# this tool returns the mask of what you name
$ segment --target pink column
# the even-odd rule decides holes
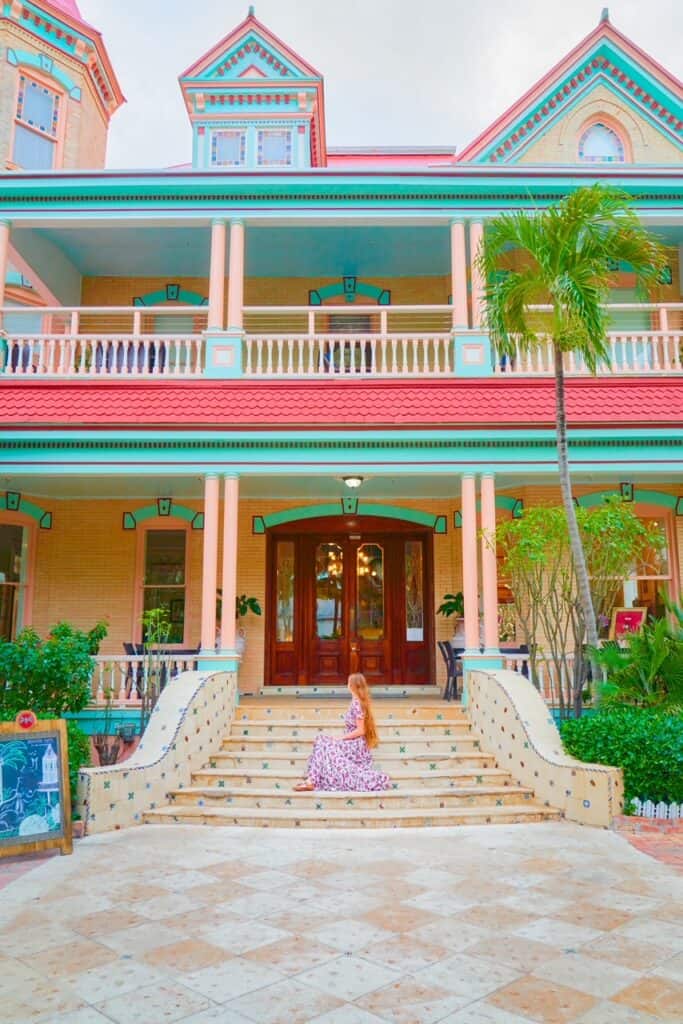
[[[204,522],[202,580],[201,629],[201,649],[205,652],[214,652],[216,640],[216,608],[219,502],[219,481],[217,475],[207,475],[205,479],[204,502]]]
[[[465,475],[462,479],[462,504],[461,509],[462,529],[463,586],[465,647],[468,652],[478,652],[480,648],[479,635],[478,604],[477,536],[476,488],[474,475]]]
[[[243,325],[244,271],[245,241],[244,224],[240,221],[232,221],[230,225],[230,238],[227,325],[229,330],[241,330]]]
[[[497,564],[495,544],[496,515],[495,504],[495,482],[493,474],[482,475],[481,485],[482,579],[484,630],[484,643],[485,653],[498,653],[498,607],[497,584]]]
[[[208,317],[208,328],[222,330],[224,326],[224,302],[225,280],[226,246],[227,233],[225,221],[217,220],[212,222],[211,235],[209,296]]]
[[[484,283],[475,262],[483,237],[483,223],[473,221],[470,225],[470,263],[471,285],[472,317],[472,328],[481,328],[483,321]]]
[[[0,221],[0,308],[5,304],[5,294],[6,280],[8,265],[10,233],[10,223],[5,221]],[[0,314],[0,326],[2,326],[2,314]]]
[[[468,325],[467,284],[465,234],[465,225],[463,221],[454,221],[451,225],[451,287],[453,306],[453,326],[457,328],[466,329]]]
[[[226,476],[224,482],[223,556],[222,575],[221,649],[234,652],[236,641],[236,623],[235,608],[237,592],[238,511],[239,507],[239,479],[234,476]]]

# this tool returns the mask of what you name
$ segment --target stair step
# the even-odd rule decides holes
[[[294,721],[323,723],[333,725],[342,719],[348,710],[349,704],[348,700],[337,702],[326,702],[319,704],[296,701],[283,702],[279,704],[258,701],[251,703],[242,700],[236,709],[234,718],[235,722],[250,721]],[[375,706],[375,717],[378,727],[397,722],[412,721],[420,723],[436,721],[440,722],[453,721],[468,723],[467,714],[459,704],[435,703],[432,707],[414,705],[408,702],[380,706]]]
[[[461,752],[445,753],[426,752],[426,753],[387,756],[383,755],[374,759],[377,767],[391,775],[396,769],[419,765],[431,770],[453,768],[462,766],[473,767],[478,766],[492,768],[496,766],[494,756],[474,750],[469,750]],[[220,751],[210,757],[209,766],[240,767],[247,773],[257,768],[279,770],[284,767],[295,767],[302,775],[310,755],[310,748],[298,752],[276,751]]]
[[[528,803],[499,807],[454,807],[426,809],[362,810],[347,808],[340,810],[275,809],[204,807],[165,807],[144,813],[146,823],[196,823],[221,826],[343,828],[419,827],[513,823],[557,820],[562,816],[558,810]]]
[[[468,767],[457,766],[447,770],[424,770],[418,767],[397,769],[391,774],[392,788],[413,787],[418,785],[424,788],[430,788],[460,783],[464,784],[481,785],[486,784],[512,786],[516,785],[508,772],[498,768]],[[279,785],[283,788],[290,788],[301,776],[301,772],[294,768],[283,768],[276,772],[272,770],[254,769],[247,775],[243,768],[202,768],[192,773],[192,785],[217,786],[222,782],[232,787],[274,787]]]
[[[235,738],[243,736],[275,738],[285,737],[294,741],[305,739],[312,741],[317,734],[329,732],[340,735],[344,728],[342,717],[317,721],[304,720],[291,722],[283,720],[265,721],[234,721],[229,736]],[[376,723],[382,744],[393,736],[410,736],[430,739],[451,736],[468,736],[471,731],[471,725],[465,721],[426,721],[422,722],[410,721],[390,720]]]
[[[427,738],[419,734],[410,733],[404,736],[397,737],[387,736],[382,737],[380,746],[381,756],[414,756],[431,753],[438,754],[452,754],[480,749],[480,740],[469,734],[453,736]],[[305,753],[310,756],[312,745],[311,738],[289,736],[236,736],[231,734],[222,741],[221,750],[228,752],[238,751],[249,752],[263,751],[269,753]]]
[[[272,701],[295,698],[306,700],[325,699],[348,699],[349,695],[348,687],[344,684],[339,685],[325,685],[305,686],[299,687],[263,686],[258,693]],[[393,685],[370,685],[370,690],[373,698],[381,701],[415,697],[423,698],[442,698],[442,688],[434,684],[395,684]]]
[[[367,809],[419,808],[425,810],[453,806],[498,806],[525,803],[533,799],[533,790],[517,786],[486,786],[418,788],[377,792],[342,792],[320,791],[296,793],[290,785],[281,790],[246,787],[203,787],[192,786],[170,791],[169,796],[174,806],[228,806],[266,808],[342,809],[348,807]]]

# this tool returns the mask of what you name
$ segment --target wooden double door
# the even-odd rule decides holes
[[[381,519],[346,520],[342,518],[311,520],[299,531],[273,529],[269,536],[266,683],[272,685],[339,685],[345,683],[350,672],[361,671],[371,685],[422,684],[432,682],[432,558],[431,533]]]

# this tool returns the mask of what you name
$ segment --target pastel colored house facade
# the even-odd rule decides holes
[[[167,607],[177,660],[238,672],[241,691],[337,685],[357,666],[378,687],[425,686],[444,681],[435,641],[451,637],[452,623],[435,615],[445,592],[464,591],[464,639],[472,665],[499,665],[509,636],[509,594],[498,577],[496,555],[479,535],[533,503],[558,499],[550,354],[502,360],[486,332],[483,287],[474,260],[489,219],[502,211],[542,207],[595,180],[617,185],[633,195],[637,211],[667,246],[667,267],[649,296],[638,295],[628,266],[614,266],[609,364],[592,377],[570,356],[567,365],[571,463],[580,504],[619,492],[665,529],[668,547],[657,571],[624,581],[623,605],[656,608],[659,590],[679,597],[683,548],[683,88],[678,80],[604,18],[571,52],[465,148],[335,149],[327,140],[323,76],[252,13],[178,78],[192,131],[191,162],[168,170],[110,171],[105,166],[107,128],[123,97],[101,34],[85,22],[75,0],[7,0],[0,10],[0,313],[0,635],[11,636],[28,624],[43,632],[63,618],[85,628],[104,617],[110,626],[102,651],[124,700],[136,698],[128,656],[143,639],[142,613]],[[235,619],[235,597],[256,596],[264,615]]]

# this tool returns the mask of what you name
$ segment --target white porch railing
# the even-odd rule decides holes
[[[351,305],[305,307],[244,307],[245,342],[244,374],[257,377],[363,377],[444,376],[453,374],[452,334],[453,306],[435,306],[367,306]]]
[[[0,338],[0,372],[9,377],[195,377],[204,374],[204,343],[201,331],[206,327],[207,313],[205,307],[162,306],[158,307],[80,307],[71,309],[24,307],[7,307],[1,311],[5,330]]]
[[[634,322],[641,319],[651,320],[652,329],[641,326],[610,331],[607,335],[608,360],[598,370],[599,374],[631,375],[656,374],[671,375],[683,372],[683,303],[665,304],[612,304],[608,308],[614,319]],[[494,361],[494,373],[500,376],[550,376],[555,372],[552,344],[549,338],[546,344],[524,353],[518,346],[514,357],[499,356]],[[570,352],[564,355],[564,370],[569,375],[589,375],[589,371],[582,359],[576,353]],[[541,314],[549,311],[550,307],[540,306],[531,308]]]
[[[161,655],[154,654],[150,657],[143,655],[131,655],[117,656],[99,655],[95,657],[96,666],[91,680],[92,700],[94,704],[106,704],[108,697],[115,706],[134,706],[140,704],[151,683],[162,688],[181,672],[194,670],[196,663],[196,655],[175,655],[170,653]]]

